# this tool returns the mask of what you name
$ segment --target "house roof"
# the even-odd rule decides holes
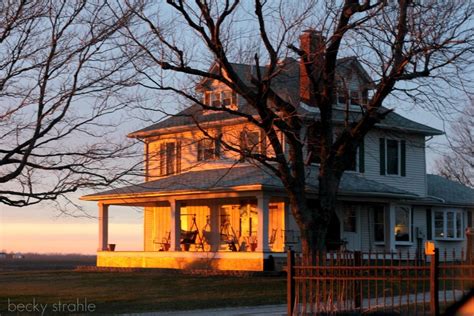
[[[428,195],[443,200],[443,202],[447,204],[468,205],[474,206],[474,189],[470,188],[459,183],[445,178],[438,175],[428,174],[427,175]]]
[[[137,131],[130,133],[128,137],[144,137],[162,134],[164,130],[168,130],[171,128],[187,128],[195,126],[197,121],[203,125],[210,123],[220,123],[230,120],[242,119],[227,112],[218,112],[206,113],[199,105],[195,104],[176,114],[170,116],[159,122]],[[406,132],[416,133],[424,135],[443,135],[442,131],[408,119],[394,112],[390,112],[381,123],[375,126],[384,129]],[[344,122],[345,111],[341,110],[335,110],[333,111],[336,122]],[[256,110],[248,105],[244,105],[241,109],[244,113],[256,115]],[[310,116],[311,114],[318,115],[317,113],[312,113],[301,107],[297,110],[303,115]],[[354,114],[355,118],[361,114]]]
[[[129,134],[128,137],[145,137],[168,133],[172,129],[187,128],[195,126],[197,122],[204,124],[213,122],[218,123],[223,121],[239,119],[241,117],[225,112],[206,112],[198,104],[194,104],[176,114],[166,116],[160,121],[154,124]],[[293,104],[297,104],[298,114],[314,118],[314,115],[318,115],[316,110],[312,112],[304,109],[306,108],[300,105],[299,93],[300,89],[299,85],[300,69],[298,61],[288,58],[283,61],[282,71],[272,81],[272,86],[279,94],[284,99]],[[391,111],[386,117],[382,123],[376,125],[381,128],[416,133],[427,135],[440,135],[444,132],[408,119]],[[234,70],[247,86],[251,86],[250,77],[255,71],[251,65],[232,63]],[[367,80],[371,79],[355,57],[346,57],[338,60],[337,65],[339,69],[346,68],[354,66],[358,71]],[[241,106],[240,111],[252,115],[256,115],[257,111],[250,105],[246,104]],[[346,111],[335,109],[334,114],[336,121],[344,122]],[[354,119],[361,115],[357,112],[352,112]],[[206,79],[201,82],[198,86],[205,86]],[[210,71],[217,71],[215,65]],[[265,67],[260,67],[262,72],[265,71]]]
[[[83,200],[99,200],[107,198],[119,198],[123,196],[131,197],[143,195],[151,195],[155,194],[164,195],[171,194],[182,191],[203,192],[228,191],[240,187],[249,187],[260,186],[264,189],[280,190],[284,190],[282,183],[278,178],[261,167],[249,165],[227,168],[193,171],[159,179],[139,184],[88,195],[82,197]],[[370,195],[374,194],[381,195],[397,195],[407,198],[417,197],[413,193],[395,188],[372,180],[369,180],[354,173],[347,172],[343,175],[339,190],[341,194],[345,194]],[[316,191],[318,186],[317,183],[317,177],[313,175],[307,177],[312,180],[307,186],[308,191]],[[318,171],[313,169],[312,173]]]

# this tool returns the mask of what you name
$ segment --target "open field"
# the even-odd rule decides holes
[[[95,266],[96,260],[96,256],[86,255],[57,255],[31,254],[25,254],[25,259],[4,259],[0,260],[0,272],[9,271],[43,270],[65,270],[74,269],[78,266]]]
[[[15,271],[0,271],[0,315],[8,311],[8,302],[16,304],[21,303],[25,304],[32,303],[34,298],[36,303],[47,304],[47,311],[51,312],[51,308],[60,301],[64,303],[83,303],[86,298],[88,303],[95,304],[97,314],[194,309],[236,306],[247,306],[269,304],[281,304],[285,302],[285,293],[286,285],[284,277],[255,276],[251,277],[187,275],[156,270],[140,272],[110,272],[62,270],[29,270],[22,269]]]

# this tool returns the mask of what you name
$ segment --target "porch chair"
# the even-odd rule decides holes
[[[270,247],[273,247],[274,242],[275,244],[277,234],[278,228],[274,229],[272,229],[272,232],[270,236],[269,241],[268,243]]]

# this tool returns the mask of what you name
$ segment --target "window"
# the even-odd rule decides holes
[[[361,173],[365,173],[365,154],[364,141],[363,138],[357,149],[355,154],[351,160],[350,163],[351,163],[347,168],[348,171],[353,171]]]
[[[380,138],[380,175],[395,175],[406,176],[406,142],[403,140],[397,141],[399,140]]]
[[[221,94],[218,92],[214,92],[216,93],[211,93],[211,105],[215,107],[221,106]]]
[[[240,135],[240,149],[241,149],[243,153],[241,153],[241,160],[242,162],[245,158],[245,153],[253,154],[261,152],[264,152],[260,150],[260,145],[262,145],[262,150],[264,146],[260,141],[260,133],[257,131],[243,131]]]
[[[197,146],[197,160],[200,161],[212,160],[218,158],[219,154],[219,150],[218,149],[219,143],[218,141],[213,139],[208,138],[206,139],[202,139],[198,141]]]
[[[384,207],[382,206],[373,206],[372,209],[374,223],[373,226],[373,231],[374,241],[377,242],[384,242],[385,238],[385,216]]]
[[[350,100],[351,105],[360,105],[360,96],[358,91],[350,91]]]
[[[398,141],[394,140],[387,140],[386,151],[387,154],[386,159],[386,164],[387,162],[386,168],[387,174],[393,174],[397,175],[398,173],[399,167],[399,154]]]
[[[350,105],[355,106],[367,105],[368,101],[368,90],[366,89],[360,91],[358,90],[350,90],[346,91],[343,89],[338,89],[336,93],[336,97],[335,99],[338,104],[342,105],[346,105],[346,104],[349,98],[350,104]]]
[[[215,107],[224,107],[229,108],[235,110],[237,109],[237,98],[236,93],[230,90],[225,90],[223,91],[208,91],[204,93],[204,98],[203,102],[207,105],[209,105]]]
[[[168,142],[160,144],[160,175],[168,175],[172,174],[179,173],[181,168],[181,146],[180,142]]]
[[[346,232],[353,232],[355,233],[357,231],[356,226],[356,207],[351,205],[345,205],[343,211],[344,211],[343,220],[343,231]]]
[[[461,210],[444,210],[442,211],[435,211],[433,221],[434,231],[434,235],[435,239],[441,239],[445,240],[454,239],[463,239],[463,214]]]
[[[234,92],[230,91],[223,91],[222,94],[222,106],[227,107],[234,105],[236,105],[236,95]]]
[[[395,209],[395,227],[394,225],[395,242],[411,242],[411,208],[407,206],[396,206]]]

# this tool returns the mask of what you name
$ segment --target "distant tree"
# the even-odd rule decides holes
[[[263,130],[274,155],[243,149],[236,144],[223,142],[224,149],[235,151],[261,165],[281,179],[288,195],[293,216],[300,227],[303,252],[325,249],[325,238],[331,217],[334,216],[339,184],[344,171],[352,165],[356,151],[364,136],[393,109],[381,106],[388,97],[413,100],[417,105],[439,109],[456,103],[447,94],[448,88],[464,87],[462,75],[468,73],[472,63],[473,25],[472,21],[473,3],[468,1],[355,1],[259,1],[250,2],[230,1],[199,1],[169,0],[165,3],[145,5],[133,12],[144,24],[129,26],[125,34],[135,46],[145,53],[144,59],[134,60],[135,69],[147,78],[139,84],[149,89],[169,92],[190,104],[199,104],[205,111],[226,112],[243,119]],[[319,145],[316,154],[320,159],[318,179],[319,185],[319,197],[315,205],[309,206],[305,190],[307,182],[304,123],[297,109],[299,100],[291,100],[281,95],[272,85],[280,73],[285,71],[285,59],[288,55],[303,59],[305,65],[301,70],[309,79],[308,103],[319,111],[319,117],[311,124],[315,131],[315,140]],[[367,96],[367,104],[361,104],[359,117],[347,121],[340,132],[336,133],[333,108],[336,93],[344,79],[337,76],[336,66],[338,58],[354,54],[373,77],[373,93]],[[229,87],[244,99],[255,115],[237,109],[212,105],[205,102],[196,87],[204,79],[215,80]],[[296,44],[296,36],[309,27],[321,32],[312,52]],[[244,62],[253,66],[252,77],[245,80],[239,76],[232,62]],[[206,134],[206,127],[197,123],[199,128]],[[209,71],[214,63],[217,68]],[[284,135],[284,144],[279,132]]]
[[[52,200],[81,188],[106,185],[122,177],[125,173],[125,163],[122,167],[117,161],[127,156],[129,144],[113,142],[108,136],[115,128],[119,118],[118,113],[127,107],[127,100],[115,98],[130,79],[124,70],[127,60],[116,46],[121,43],[118,30],[130,22],[130,13],[125,11],[119,16],[112,14],[112,7],[103,1],[55,1],[51,0],[29,1],[25,0],[11,1],[0,1],[0,202],[12,206],[26,206],[46,200]],[[116,170],[106,170],[114,166]]]
[[[444,155],[437,163],[437,172],[441,175],[447,178],[461,183],[467,186],[474,188],[474,102],[472,99],[470,103],[465,107],[458,119],[452,123],[450,131],[448,135],[449,145],[449,152]]]

